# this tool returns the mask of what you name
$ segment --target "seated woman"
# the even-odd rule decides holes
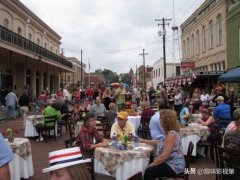
[[[140,104],[143,111],[142,110],[141,116],[141,120],[142,128],[148,129],[148,125],[150,121],[151,117],[156,113],[150,108],[149,107],[148,102],[144,101],[143,100]]]
[[[86,98],[85,102],[85,106],[84,110],[86,111],[90,111],[91,107],[91,104],[88,98],[87,100]]]
[[[50,172],[50,180],[62,180],[60,179],[69,180],[90,180],[92,179],[86,164],[91,162],[91,159],[82,160],[82,156],[81,151],[79,147],[73,147],[75,148],[70,148],[54,151],[49,153],[50,165],[51,166],[42,170],[43,173]],[[63,161],[63,158],[60,157],[65,157]]]
[[[94,149],[98,147],[104,147],[108,146],[109,141],[108,140],[103,138],[96,130],[96,119],[94,114],[90,113],[88,113],[87,116],[87,120],[85,124],[85,127],[82,128],[77,137],[76,142],[76,146],[80,146],[83,156],[84,159],[89,158],[93,158],[94,153]]]
[[[240,116],[240,107],[233,112],[233,120],[227,127],[225,131],[224,138],[223,137],[222,147],[229,149],[233,149],[235,152],[239,152],[240,155],[240,152]],[[231,168],[231,166],[235,167],[234,169],[234,173],[236,176],[240,176],[240,162],[237,164],[227,164],[225,163],[226,168]]]
[[[186,101],[184,104],[183,108],[180,113],[180,122],[181,124],[185,124],[186,123],[186,119],[183,117],[188,116],[190,116],[189,107],[190,101]]]
[[[110,103],[109,105],[109,109],[106,113],[106,116],[108,120],[107,128],[110,129],[111,129],[112,126],[115,122],[116,116],[117,118],[116,108],[116,104],[114,103]]]
[[[150,145],[156,145],[158,150],[157,151],[157,155],[153,162],[149,165],[145,172],[144,176],[144,180],[154,180],[157,178],[161,179],[163,177],[171,177],[183,173],[185,168],[185,161],[182,149],[181,138],[179,132],[179,124],[177,118],[176,112],[172,110],[165,110],[160,112],[160,116],[161,118],[159,120],[166,133],[166,137],[165,140],[150,140],[140,139],[140,142],[149,144]]]
[[[60,103],[57,101],[55,102],[51,105],[46,107],[43,111],[42,114],[46,117],[52,116],[56,116],[57,120],[61,117],[61,113],[60,111],[61,107],[61,103]],[[46,123],[45,117],[41,122],[36,125],[36,130],[38,133],[39,135],[41,131],[45,129],[45,121]],[[54,125],[48,124],[48,126],[52,127]],[[40,141],[44,140],[43,139],[41,136]],[[50,120],[52,120],[51,118]]]
[[[204,126],[208,126],[210,133],[212,134],[214,130],[214,119],[209,110],[207,109],[202,109],[201,111],[202,119],[199,119],[198,122],[199,123]]]

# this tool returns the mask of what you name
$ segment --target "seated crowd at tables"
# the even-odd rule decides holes
[[[236,150],[240,152],[240,109],[234,110],[233,102],[223,93],[221,89],[212,90],[211,95],[207,94],[206,90],[201,91],[197,87],[192,96],[185,95],[179,86],[169,94],[169,90],[164,89],[158,94],[151,88],[151,95],[147,96],[143,94],[145,98],[138,101],[133,102],[133,108],[140,104],[141,110],[141,128],[150,130],[150,136],[142,136],[139,141],[156,147],[155,157],[144,172],[144,179],[149,180],[164,177],[173,177],[184,173],[185,165],[185,159],[183,154],[181,138],[179,131],[181,127],[188,123],[197,114],[196,123],[209,128],[210,137],[224,127],[225,133],[220,146]],[[128,120],[129,113],[125,111],[126,93],[126,89],[121,85],[114,94],[108,88],[99,96],[93,97],[94,93],[91,87],[87,89],[86,94],[87,98],[81,100],[79,92],[73,102],[69,100],[69,93],[67,90],[51,95],[50,101],[44,90],[38,99],[39,107],[45,106],[41,113],[45,116],[51,116],[56,115],[59,126],[69,123],[68,114],[70,110],[72,116],[77,115],[83,110],[87,113],[84,125],[81,129],[76,138],[76,151],[81,151],[82,161],[94,158],[94,150],[99,147],[107,147],[111,141],[98,132],[96,125],[98,116],[106,117],[108,122],[106,128],[110,130],[110,139],[114,133],[119,134],[130,134],[135,136],[138,131]],[[54,168],[45,170],[45,172],[51,171],[50,176],[52,180],[56,177],[59,172],[67,174],[72,180],[75,176],[71,174],[67,166],[63,165],[61,168],[54,169]],[[36,125],[36,130],[40,133],[44,127],[45,119]],[[86,178],[84,179],[91,179],[85,167],[82,167],[82,174],[78,175]],[[26,106],[26,102],[23,103],[22,100],[25,94],[19,98],[20,110],[22,105]],[[235,174],[240,175],[240,163],[235,170]],[[152,105],[157,106],[157,111],[152,108]],[[22,108],[22,113],[28,112]],[[231,167],[231,164],[226,164],[226,167]],[[79,161],[75,165],[83,163]],[[223,125],[219,122],[224,121]],[[134,90],[131,95],[134,96]],[[139,91],[135,94],[139,95]],[[171,95],[174,91],[174,96]]]

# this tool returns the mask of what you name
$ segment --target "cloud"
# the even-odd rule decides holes
[[[155,21],[156,18],[172,18],[173,10],[172,1],[166,0],[89,0],[33,0],[21,0],[25,5],[59,34],[62,38],[62,45],[66,56],[74,56],[80,59],[80,51],[83,50],[83,59],[84,63],[88,64],[88,59],[91,63],[92,71],[99,68],[105,68],[110,69],[119,73],[129,72],[131,67],[134,69],[142,64],[142,57],[139,55],[144,47],[149,54],[146,58],[146,64],[151,66],[156,61],[162,57],[162,40],[157,33],[159,30]],[[175,25],[180,26],[182,22],[204,2],[204,0],[175,0]],[[172,62],[172,37],[167,38],[167,61]],[[172,35],[171,27],[172,21],[167,29],[167,37]],[[176,41],[176,47],[177,61],[180,47]]]

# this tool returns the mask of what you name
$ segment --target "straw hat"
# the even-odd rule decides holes
[[[73,147],[75,148],[70,148],[54,151],[49,153],[49,163],[50,167],[43,169],[42,172],[44,173],[67,167],[78,164],[86,163],[87,162],[91,162],[91,159],[85,159],[85,161],[82,157],[82,154],[80,148],[78,147]]]

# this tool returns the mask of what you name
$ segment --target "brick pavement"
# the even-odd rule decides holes
[[[56,150],[63,148],[65,148],[64,141],[65,140],[69,138],[69,135],[67,135],[64,130],[64,132],[62,137],[58,137],[56,142],[55,143],[54,139],[50,139],[47,143],[43,142],[37,142],[34,140],[30,140],[32,148],[32,152],[34,169],[34,176],[29,179],[31,180],[44,180],[49,179],[49,174],[42,174],[41,172],[42,168],[48,167],[48,152]],[[22,124],[22,120],[20,119],[16,119],[18,120],[4,121],[0,121],[0,132],[4,131],[8,128],[16,128],[20,130],[20,134],[15,136],[18,137],[23,137],[25,132],[21,130]],[[216,167],[214,165],[209,158],[196,158],[192,164],[191,163],[191,167],[198,169],[201,168],[212,168]],[[215,179],[215,175],[206,175],[202,176],[196,175],[190,175],[190,180],[200,180],[204,177],[204,180],[211,180]]]

